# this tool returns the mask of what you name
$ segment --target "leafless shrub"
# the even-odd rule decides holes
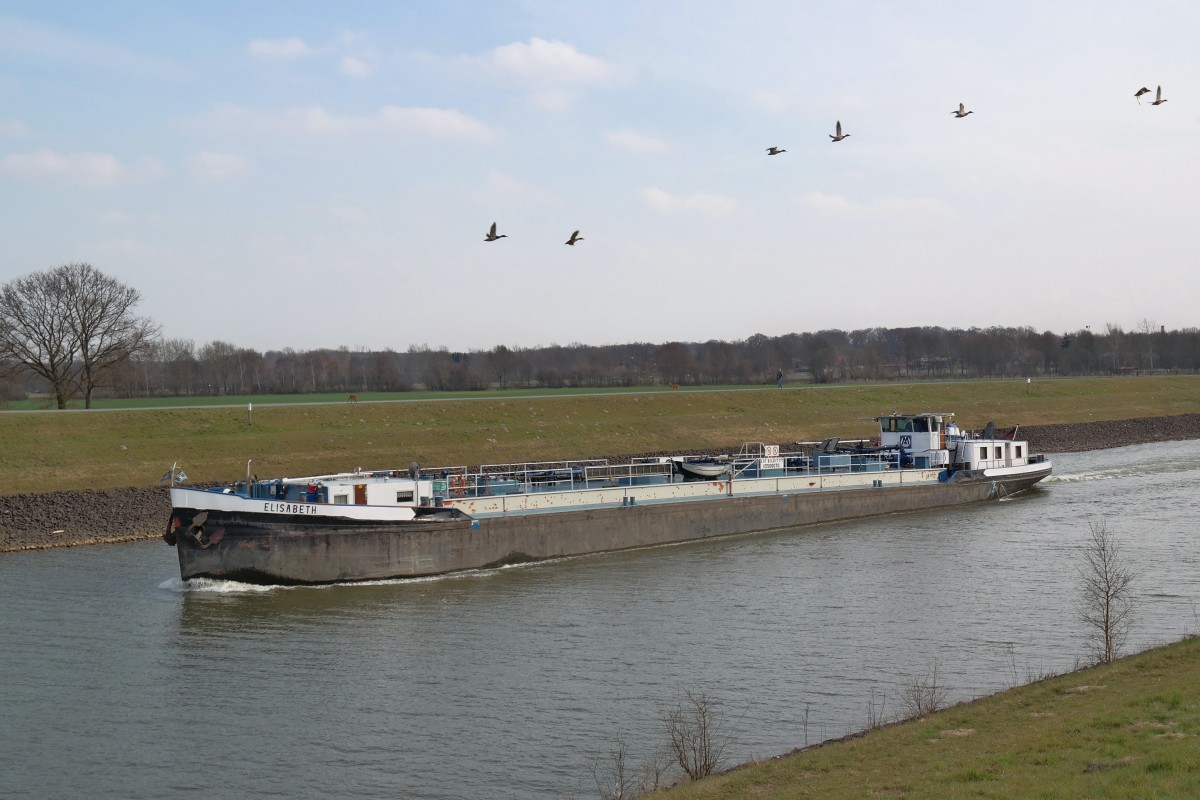
[[[1027,667],[1025,675],[1025,683],[1028,684],[1038,683],[1049,679],[1055,677],[1060,674],[1052,669],[1044,668],[1039,671],[1035,670],[1031,667]]]
[[[876,703],[875,689],[872,687],[868,702],[867,719],[866,730],[874,730],[880,728],[888,723],[885,717],[886,701],[886,693],[881,693],[879,697],[878,706]]]
[[[1019,685],[1018,671],[1016,661],[1015,648],[1014,643],[1010,642],[1005,644],[1005,651],[1009,664],[1010,673],[1009,688],[1014,687]]]
[[[655,748],[650,755],[643,763],[640,772],[640,791],[645,792],[655,791],[665,786],[667,776],[675,762],[673,754],[668,747],[661,745]]]
[[[1088,520],[1090,535],[1080,548],[1081,563],[1078,568],[1080,583],[1080,596],[1076,606],[1077,614],[1081,622],[1091,629],[1093,653],[1099,663],[1108,663],[1117,658],[1127,638],[1132,621],[1135,602],[1132,589],[1134,575],[1123,562],[1120,544],[1116,536],[1108,531],[1105,521]]]
[[[731,736],[722,733],[723,719],[719,709],[719,702],[703,691],[695,692],[688,690],[680,701],[665,713],[664,722],[674,760],[688,777],[693,780],[709,776],[717,770],[731,741]]]
[[[944,707],[949,693],[949,688],[940,681],[940,660],[932,659],[929,664],[924,676],[911,679],[902,685],[900,698],[909,718],[919,718],[933,713]]]
[[[641,793],[645,787],[627,767],[628,749],[624,739],[617,737],[614,748],[607,753],[594,758],[591,765],[591,771],[599,797],[603,800],[627,800]]]

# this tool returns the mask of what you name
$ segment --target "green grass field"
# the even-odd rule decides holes
[[[355,468],[400,468],[415,460],[427,466],[510,462],[683,449],[727,448],[748,440],[781,443],[872,434],[871,416],[894,411],[953,411],[962,426],[976,429],[993,419],[1000,425],[1085,421],[1200,412],[1200,376],[1052,380],[852,385],[698,391],[677,390],[536,396],[475,393],[468,399],[440,399],[367,402],[375,396],[360,395],[360,403],[330,402],[307,396],[308,404],[271,404],[255,397],[252,420],[241,397],[232,405],[80,411],[0,412],[0,494],[71,489],[152,485],[176,461],[198,482],[231,480],[245,474],[247,461],[259,476],[300,475]],[[214,402],[228,404],[235,398],[215,398]]]
[[[202,396],[116,399],[108,398],[93,400],[93,410],[118,410],[207,406],[216,406],[277,405],[336,403],[347,403],[347,393],[324,393]],[[615,387],[604,387],[591,389],[513,389],[481,391],[436,392],[428,391],[392,392],[360,392],[355,395],[360,403],[381,402],[416,402],[432,400],[564,396],[618,394],[633,391],[640,393],[669,392],[669,387],[641,387],[634,389]],[[37,397],[28,399],[8,402],[0,410],[28,411],[55,410],[53,397]],[[761,389],[762,385],[732,387],[688,387],[692,391],[718,388],[726,390]],[[83,401],[77,398],[69,402],[67,410],[84,410]]]
[[[1104,666],[1079,671],[1015,689],[914,720],[868,732],[862,736],[751,765],[652,796],[666,800],[796,799],[855,800],[871,797],[904,798],[1161,798],[1200,798],[1200,638],[1193,639],[1137,654]]]

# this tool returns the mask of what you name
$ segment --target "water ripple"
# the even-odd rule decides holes
[[[862,728],[872,712],[898,713],[901,690],[936,664],[954,700],[981,696],[1022,680],[1070,668],[1088,651],[1087,635],[1074,619],[1077,556],[1091,520],[1102,519],[1120,536],[1142,592],[1131,647],[1163,642],[1200,628],[1200,549],[1190,511],[1200,473],[1191,460],[1196,443],[1185,442],[1056,456],[1056,476],[1040,490],[995,503],[432,578],[317,587],[271,588],[226,581],[179,581],[172,550],[154,542],[0,556],[0,684],[5,687],[5,724],[0,727],[0,792],[7,796],[116,796],[146,798],[234,794],[246,797],[556,798],[591,793],[589,764],[621,738],[638,764],[662,741],[662,713],[686,690],[707,690],[721,702],[734,739],[732,758],[762,757]]]

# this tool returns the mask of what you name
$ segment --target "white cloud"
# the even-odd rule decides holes
[[[118,209],[99,210],[95,215],[95,220],[103,225],[113,227],[122,227],[134,225],[144,227],[152,225],[156,226],[161,224],[164,220],[164,215],[157,211],[136,214]]]
[[[529,82],[554,85],[569,84],[611,84],[623,82],[630,75],[628,70],[610,63],[600,58],[582,53],[569,44],[558,41],[550,41],[534,37],[528,43],[516,42],[495,48],[483,61],[505,75]]]
[[[490,142],[496,138],[495,133],[484,123],[453,109],[418,107],[385,106],[373,115],[362,116],[338,115],[318,106],[286,109],[279,111],[261,111],[235,106],[223,106],[215,110],[202,124],[235,133],[260,132],[276,135],[300,134],[325,137],[392,133],[480,142]]]
[[[265,39],[252,40],[247,46],[247,52],[252,56],[259,59],[269,61],[286,61],[307,56],[314,50],[303,40],[294,36],[288,38],[271,40]]]
[[[501,172],[489,171],[484,186],[472,194],[486,205],[509,208],[556,205],[560,204],[560,198],[553,192],[536,185],[523,182]],[[503,230],[504,224],[502,220],[500,226]]]
[[[756,107],[771,112],[778,112],[785,111],[791,105],[786,96],[781,93],[762,90],[757,90],[751,96],[751,104]]]
[[[667,145],[657,138],[649,135],[643,134],[627,129],[621,129],[606,133],[605,137],[610,146],[636,154],[659,154],[668,152]]]
[[[357,57],[347,56],[340,61],[338,69],[344,75],[358,79],[365,79],[374,73],[375,69],[374,65]]]
[[[532,107],[540,110],[556,112],[570,109],[578,96],[572,92],[559,89],[536,92],[528,97],[528,104]]]
[[[252,163],[244,157],[233,154],[218,153],[209,151],[202,151],[193,155],[189,160],[190,169],[193,175],[202,180],[218,182],[230,181],[248,174],[252,168]]]
[[[96,220],[104,225],[117,226],[122,226],[127,225],[133,221],[133,215],[127,212],[120,210],[111,209],[97,213]]]
[[[50,178],[90,186],[110,186],[129,181],[148,180],[159,176],[163,171],[161,166],[155,159],[141,158],[136,165],[127,165],[111,154],[92,152],[64,153],[48,149],[43,149],[27,154],[11,154],[0,160],[0,172],[32,179]]]
[[[800,197],[800,203],[814,210],[844,215],[864,213],[865,208],[851,203],[845,196],[829,194],[813,190]]]
[[[719,216],[731,214],[737,210],[737,205],[733,200],[711,193],[696,193],[689,195],[674,195],[656,187],[643,190],[643,197],[652,208],[665,213],[673,213],[681,211],[697,211],[706,215]]]
[[[157,259],[170,258],[173,254],[156,245],[132,238],[94,241],[86,245],[88,252],[95,253],[97,257],[104,257],[116,259]]]
[[[157,79],[191,77],[188,73],[173,62],[111,45],[101,40],[84,37],[55,26],[0,14],[0,52],[8,56],[26,56],[37,60],[48,59],[65,63],[85,65],[140,77],[153,76]]]
[[[327,206],[326,213],[333,218],[341,222],[354,224],[371,223],[379,220],[384,217],[378,210],[357,205],[347,204]]]
[[[488,126],[456,110],[424,107],[407,107],[387,106],[380,110],[378,117],[382,126],[387,130],[422,135],[460,139],[481,142],[488,142],[494,139],[495,135]]]
[[[21,138],[29,136],[31,132],[25,124],[17,120],[8,120],[0,119],[0,136],[16,138]]]
[[[911,216],[926,220],[951,216],[953,212],[943,201],[933,198],[895,196],[877,199],[866,203],[855,202],[842,195],[829,194],[818,191],[811,191],[797,199],[800,204],[813,210],[832,215],[852,218]]]

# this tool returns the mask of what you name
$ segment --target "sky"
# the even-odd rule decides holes
[[[159,322],[166,337],[255,348],[448,349],[740,339],[833,328],[1026,326],[1057,332],[1151,323],[1172,329],[1199,326],[1200,4],[1189,2],[717,2],[629,1],[431,2],[76,2],[0,0],[0,281],[81,260],[141,291],[138,312]],[[493,221],[505,238],[483,241]],[[838,120],[850,138],[830,141]],[[1159,85],[1168,103],[1150,105]]]

